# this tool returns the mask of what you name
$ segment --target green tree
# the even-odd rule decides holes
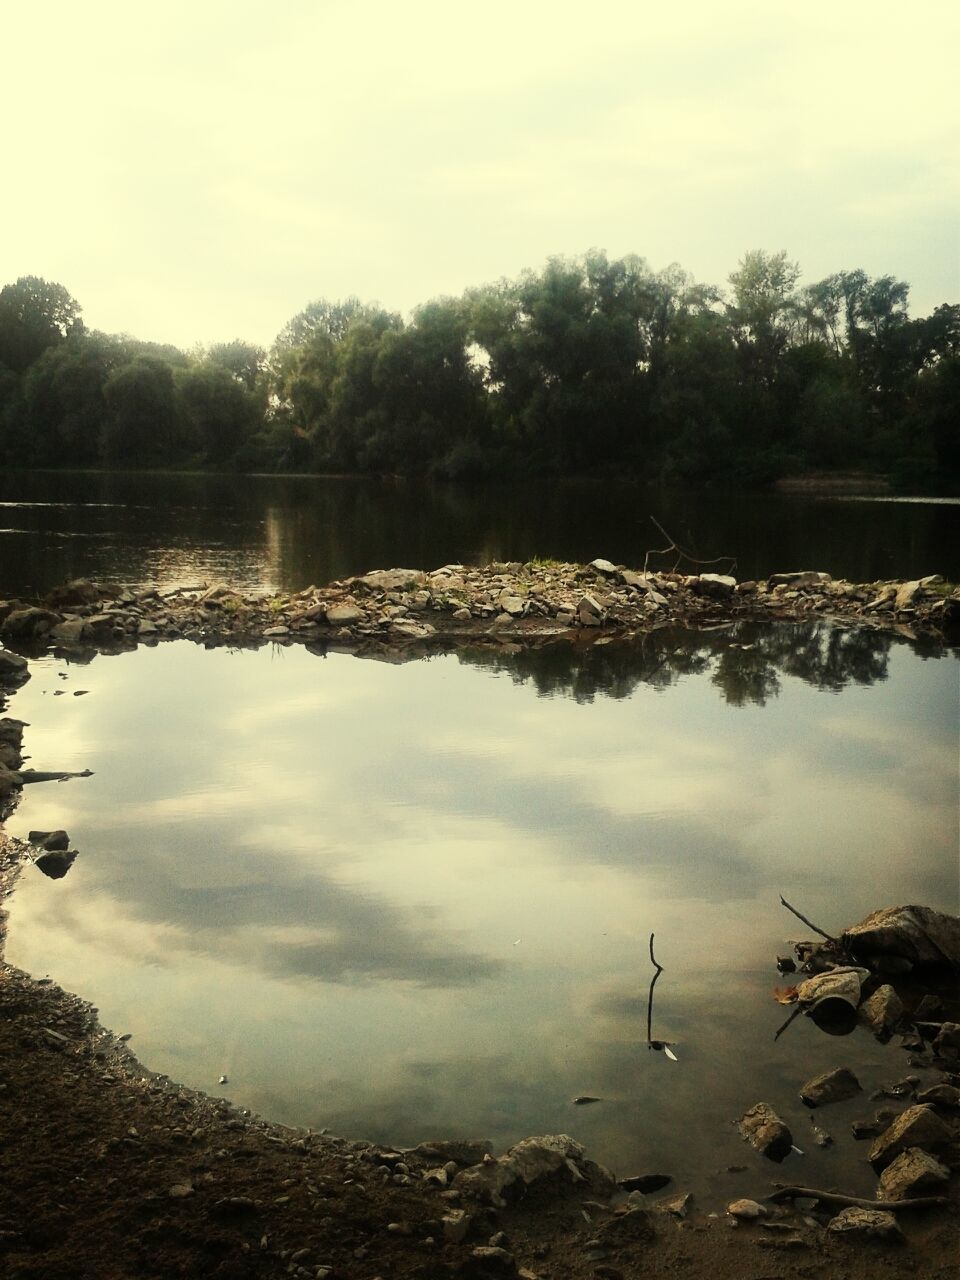
[[[206,362],[178,372],[176,380],[181,423],[196,446],[202,461],[209,465],[221,465],[233,459],[245,445],[262,420],[261,402],[232,371],[215,363]]]
[[[0,290],[0,365],[21,374],[49,347],[63,341],[69,332],[79,325],[80,307],[64,286],[33,276],[24,276]]]
[[[107,411],[102,437],[103,458],[111,465],[149,466],[173,463],[184,455],[187,442],[183,440],[172,367],[167,362],[152,356],[141,356],[116,369],[104,384],[103,393]]]

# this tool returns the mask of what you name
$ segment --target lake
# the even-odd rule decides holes
[[[675,629],[578,653],[562,644],[535,651],[474,649],[396,665],[293,647],[231,652],[176,642],[81,664],[41,656],[9,711],[29,723],[25,744],[34,768],[94,769],[93,778],[27,787],[9,830],[67,828],[81,856],[59,882],[28,866],[12,900],[7,960],[89,998],[149,1067],[279,1120],[402,1145],[441,1135],[489,1136],[501,1147],[529,1133],[569,1132],[620,1174],[669,1172],[678,1188],[731,1197],[756,1185],[742,1165],[783,1177],[742,1144],[731,1121],[760,1099],[782,1111],[802,1152],[782,1166],[786,1178],[872,1195],[875,1181],[848,1124],[875,1111],[869,1092],[908,1073],[906,1053],[859,1030],[838,1040],[800,1017],[775,1041],[788,1011],[774,1001],[775,959],[808,931],[779,905],[780,892],[826,929],[841,929],[881,906],[914,901],[957,912],[958,654],[895,636],[816,624],[738,625],[698,635]],[[59,562],[53,575],[183,572],[212,509],[208,497],[193,527],[184,508],[177,548],[145,553],[158,513],[67,515],[60,531],[100,523],[113,548]],[[275,584],[324,578],[293,553],[293,530],[317,531],[319,518],[305,498],[263,534],[263,507],[231,508],[240,536],[218,574],[246,557],[250,583],[266,563]],[[468,499],[457,546],[413,529],[396,549],[331,526],[325,564],[334,570],[465,556],[484,523]],[[837,1142],[821,1151],[796,1091],[812,1074],[848,1064],[864,1083],[864,1095],[815,1114]],[[660,965],[652,1035],[673,1044],[677,1063],[646,1046],[651,932]],[[636,561],[606,515],[598,510],[596,552]],[[554,544],[518,511],[517,522],[545,553],[575,554],[574,543]],[[767,565],[835,564],[798,541],[796,554]],[[505,537],[490,553],[522,556],[533,547]],[[113,478],[99,478],[94,498],[117,497]]]
[[[435,568],[444,564],[549,558],[585,562],[599,556],[637,568],[648,552],[668,545],[650,518],[657,519],[675,541],[700,558],[736,557],[735,576],[745,580],[784,570],[817,569],[857,582],[935,573],[960,580],[960,499],[842,499],[768,493],[674,492],[618,482],[512,482],[482,487],[324,478],[10,471],[0,474],[0,594],[38,595],[71,578],[86,576],[105,583],[170,586],[222,579],[243,590],[295,590],[380,567]],[[651,558],[653,568],[673,568],[674,556]]]

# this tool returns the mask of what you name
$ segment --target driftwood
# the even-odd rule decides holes
[[[824,931],[794,908],[781,894],[780,899],[781,904],[805,924],[826,940],[836,945],[839,945],[838,939]]]
[[[663,536],[669,540],[669,545],[662,549],[651,549],[646,552],[643,571],[645,575],[649,572],[649,559],[651,555],[665,555],[675,552],[677,556],[671,572],[675,572],[681,561],[686,560],[693,564],[700,565],[710,565],[724,563],[728,564],[728,571],[732,573],[736,566],[737,562],[735,557],[723,556],[710,559],[699,558],[679,545],[676,541],[654,517],[650,516],[651,521]]]
[[[807,1187],[775,1184],[777,1189],[765,1198],[772,1202],[801,1198],[815,1199],[825,1204],[841,1207],[854,1207],[894,1212],[905,1209],[916,1209],[942,1206],[947,1203],[947,1197],[941,1196],[919,1197],[893,1201],[885,1200],[874,1200],[821,1190]]]
[[[35,783],[51,781],[63,781],[73,778],[93,776],[92,770],[87,769],[79,772],[60,771],[50,772],[31,770],[20,771],[19,776],[23,784]]]
[[[655,959],[653,946],[655,934],[651,933],[649,943],[650,958],[656,970],[651,981],[648,993],[647,1024],[647,1036],[648,1046],[652,1047],[654,1043],[652,1036],[652,1014],[654,987],[663,969]]]

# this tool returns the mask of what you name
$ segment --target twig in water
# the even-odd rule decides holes
[[[919,1197],[893,1201],[868,1199],[799,1186],[789,1186],[775,1183],[777,1189],[765,1198],[773,1203],[788,1199],[803,1198],[815,1199],[825,1204],[843,1207],[856,1207],[889,1211],[895,1212],[899,1210],[934,1207],[948,1203],[946,1196]]]
[[[780,898],[781,904],[799,919],[822,937],[835,945],[839,945],[838,939],[822,930],[799,912],[789,903],[785,899],[781,893]]]
[[[775,1033],[774,1039],[775,1043],[783,1033],[802,1012],[801,1006],[798,1003],[793,1009],[790,1015]]]
[[[652,1044],[652,1012],[654,987],[663,969],[658,963],[655,958],[653,947],[654,939],[654,934],[650,933],[649,948],[650,958],[656,970],[651,981],[648,994],[647,1027],[647,1034],[648,1046]]]

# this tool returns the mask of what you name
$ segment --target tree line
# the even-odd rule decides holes
[[[619,475],[660,482],[755,485],[810,471],[859,470],[887,475],[896,487],[945,492],[960,490],[960,305],[941,304],[927,317],[910,318],[906,282],[846,270],[801,287],[799,267],[783,252],[748,251],[723,289],[697,282],[677,265],[658,272],[634,255],[614,260],[596,250],[576,259],[552,258],[542,269],[417,307],[410,319],[357,299],[313,301],[284,327],[269,351],[239,339],[189,351],[86,329],[79,305],[62,285],[26,276],[0,290],[0,463],[35,467],[162,467],[432,475],[453,480],[508,475]]]

